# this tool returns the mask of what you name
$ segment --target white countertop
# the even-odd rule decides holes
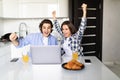
[[[0,42],[0,48],[7,46],[11,44],[10,42]]]
[[[86,58],[91,59],[92,64],[85,64],[85,68],[81,70],[76,71],[72,71],[66,70],[61,67],[61,64],[55,64],[49,65],[51,64],[41,65],[24,64],[20,61],[13,63],[9,62],[2,66],[0,66],[0,80],[42,80],[40,79],[45,80],[120,80],[115,74],[111,71],[102,63],[95,57],[83,57]]]

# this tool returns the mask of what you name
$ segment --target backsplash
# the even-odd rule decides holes
[[[3,29],[2,32],[0,31],[1,33],[0,32],[1,35],[12,32],[17,32],[19,36],[19,26],[21,23],[25,23],[27,26],[28,34],[32,33],[39,32],[39,25],[42,20],[46,18],[32,18],[28,19],[30,18],[24,19],[25,18],[21,19],[4,19],[3,22],[3,27],[1,25],[0,27],[4,28]],[[55,28],[53,26],[53,32],[51,33],[59,39],[59,35],[60,36],[57,32]],[[68,20],[70,19],[68,18],[58,18],[59,23],[61,24],[63,21]],[[54,21],[52,19],[49,20]],[[1,28],[0,29],[1,30]]]
[[[3,21],[0,17],[0,36],[2,36],[3,32]]]

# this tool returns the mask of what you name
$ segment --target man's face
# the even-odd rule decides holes
[[[42,27],[42,32],[44,37],[48,37],[51,32],[52,29],[50,24],[46,23],[44,23]]]

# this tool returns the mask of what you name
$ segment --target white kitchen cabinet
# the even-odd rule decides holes
[[[0,19],[2,16],[2,0],[0,0]]]
[[[0,47],[0,66],[4,64],[9,61],[10,61],[11,57],[11,51],[10,44],[6,44],[6,45]]]
[[[19,5],[20,15],[20,17],[25,18],[35,18],[48,17],[52,17],[52,11],[56,10],[57,14],[57,17],[68,17],[68,0],[19,0],[21,1]]]
[[[20,17],[25,18],[35,18],[46,17],[50,17],[53,10],[58,10],[58,5],[56,4],[51,4],[45,3],[47,4],[43,4],[39,3],[41,4],[33,3],[23,3],[25,4],[21,4],[20,7],[21,7],[20,10],[21,14],[20,12]]]
[[[19,14],[19,0],[2,0],[2,11],[3,17],[8,18],[18,18]]]
[[[3,8],[1,9],[0,10],[2,11],[2,15],[0,12],[0,16],[1,15],[5,18],[35,18],[48,17],[52,17],[52,14],[51,14],[53,10],[56,10],[57,14],[57,17],[68,17],[68,0],[1,0],[2,7],[1,4],[0,6]]]
[[[33,2],[40,3],[53,3],[59,1],[57,0],[18,0],[22,3],[35,3]]]

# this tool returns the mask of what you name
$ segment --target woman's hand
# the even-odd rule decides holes
[[[54,20],[56,20],[56,11],[53,11],[52,14]]]
[[[87,7],[87,4],[83,3],[81,7],[82,7],[83,11],[86,11]]]
[[[83,17],[86,18],[87,8],[87,4],[83,3],[81,7],[82,7],[83,13]]]

